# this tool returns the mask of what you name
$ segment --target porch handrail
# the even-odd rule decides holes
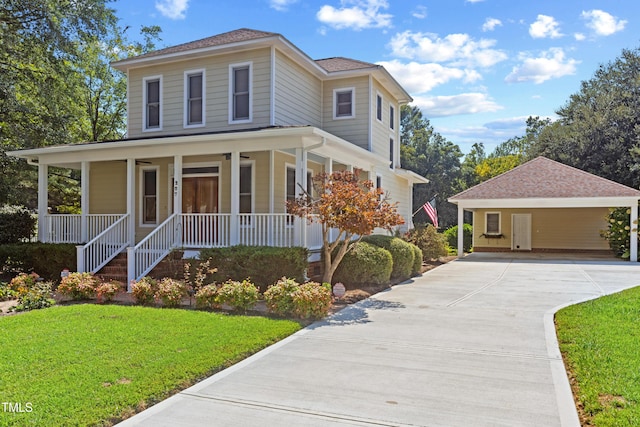
[[[128,235],[129,215],[125,214],[120,218],[92,239],[84,246],[77,246],[77,268],[79,272],[88,272],[95,273],[98,271],[129,245]]]
[[[134,247],[128,248],[127,258],[128,260],[128,281],[134,280],[138,280],[146,275],[166,256],[176,247],[180,246],[182,242],[181,215],[175,213],[170,216],[143,239]]]
[[[90,214],[84,215],[78,214],[46,214],[42,220],[45,224],[44,228],[47,234],[43,239],[51,243],[83,243],[91,240],[121,218],[127,214]],[[82,232],[83,226],[83,221],[86,221],[87,238],[83,240]]]
[[[293,246],[294,242],[294,227],[295,225],[294,216],[284,213],[248,213],[246,214],[239,214],[238,228],[238,243],[245,245],[274,246],[282,247]]]

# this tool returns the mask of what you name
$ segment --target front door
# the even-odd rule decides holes
[[[211,214],[218,213],[218,176],[201,176],[199,177],[183,177],[182,194],[182,210],[183,214]],[[215,246],[217,242],[220,226],[218,217],[213,215],[185,215],[183,218],[183,245],[186,247],[204,247]]]
[[[530,251],[532,249],[531,244],[531,214],[512,214],[512,250]]]
[[[218,213],[218,176],[206,176],[204,177],[187,177],[183,178],[182,210],[183,213]]]

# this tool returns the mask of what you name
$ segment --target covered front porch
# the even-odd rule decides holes
[[[127,251],[128,280],[137,279],[145,275],[172,250],[177,248],[192,249],[238,245],[303,246],[313,250],[322,246],[321,225],[287,215],[285,203],[303,190],[310,191],[310,178],[321,172],[361,169],[364,178],[375,177],[376,165],[386,162],[371,153],[316,128],[298,127],[294,128],[271,128],[247,132],[210,134],[110,142],[50,148],[36,153],[19,152],[20,157],[25,157],[38,166],[39,175],[38,209],[38,237],[41,242],[78,243],[78,271],[97,272],[119,253]],[[48,166],[69,167],[81,170],[81,213],[76,215],[58,215],[48,213]]]

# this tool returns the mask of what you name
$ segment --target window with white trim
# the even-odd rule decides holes
[[[240,202],[239,213],[252,213],[253,209],[253,163],[245,163],[240,165],[240,189],[239,200]]]
[[[154,77],[147,77],[143,79],[144,102],[143,100],[144,107],[143,112],[144,130],[160,130],[162,127],[162,76],[156,76]]]
[[[147,167],[141,169],[142,204],[141,217],[141,225],[156,225],[158,222],[158,196],[159,190],[158,169],[157,167]]]
[[[376,119],[380,122],[382,122],[382,116],[383,100],[381,95],[377,93],[376,98]]]
[[[295,175],[295,166],[286,166],[286,201],[292,201],[302,192],[296,184]],[[307,171],[306,190],[311,196],[313,193],[313,176],[312,171]]]
[[[355,88],[346,88],[342,89],[334,89],[334,119],[340,119],[351,118],[355,117],[355,107],[354,103],[355,93]]]
[[[395,110],[394,106],[390,104],[389,107],[389,128],[392,130],[396,129],[395,128]]]
[[[501,234],[501,216],[499,212],[485,212],[485,235],[497,235]]]
[[[395,165],[394,164],[395,144],[394,139],[392,138],[390,138],[389,143],[389,157],[390,163],[389,167],[393,169]]]
[[[195,71],[185,72],[185,116],[184,125],[185,127],[196,126],[200,126],[204,125],[205,109],[205,75],[204,70],[193,70]]]
[[[251,108],[252,96],[251,92],[252,80],[252,63],[246,63],[242,64],[230,65],[230,122],[250,122],[252,119]]]
[[[382,176],[378,174],[376,174],[376,189],[378,190],[382,190]],[[379,197],[380,201],[383,197],[383,194],[380,194]]]

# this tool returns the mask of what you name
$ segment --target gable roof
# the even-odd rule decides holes
[[[513,169],[468,189],[451,197],[449,201],[455,203],[459,201],[476,200],[517,199],[550,199],[573,198],[619,198],[623,197],[640,198],[640,191],[567,165],[552,160],[544,157],[538,157]]]
[[[334,72],[347,71],[371,68],[376,68],[381,67],[378,65],[353,59],[341,57],[335,57],[331,58],[328,58],[316,60],[315,61],[319,66],[329,73]]]

